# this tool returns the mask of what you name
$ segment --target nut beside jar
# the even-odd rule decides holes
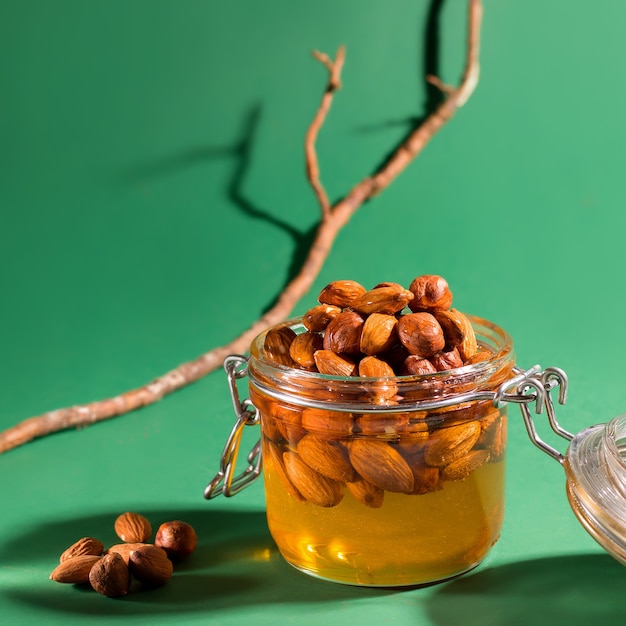
[[[496,408],[490,400],[465,401],[468,392],[493,391],[510,376],[515,362],[511,338],[506,332],[487,321],[451,310],[452,297],[444,279],[429,276],[415,279],[408,290],[394,283],[381,283],[369,291],[353,281],[335,281],[320,293],[320,303],[301,317],[265,331],[253,342],[248,366],[250,398],[260,414],[268,526],[283,557],[297,568],[316,577],[346,583],[378,586],[427,584],[458,575],[478,565],[498,538],[503,518],[506,432],[506,407]]]

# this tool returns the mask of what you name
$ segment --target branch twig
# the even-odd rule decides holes
[[[286,287],[272,308],[229,344],[215,348],[191,361],[182,364],[142,387],[130,390],[112,398],[56,410],[27,419],[0,433],[0,453],[4,452],[47,434],[72,427],[83,426],[124,414],[157,401],[169,394],[203,377],[219,367],[227,355],[247,351],[251,342],[259,332],[288,318],[298,301],[307,293],[320,271],[340,230],[345,226],[353,214],[368,200],[387,187],[422,150],[436,133],[470,97],[477,85],[479,73],[479,45],[482,10],[481,0],[469,0],[468,36],[466,65],[459,86],[444,88],[444,100],[410,135],[395,151],[390,158],[373,176],[364,179],[332,207],[319,178],[319,169],[315,145],[318,133],[326,118],[335,92],[339,87],[345,52],[343,47],[339,48],[334,61],[319,52],[313,54],[329,71],[328,83],[317,112],[306,134],[305,147],[308,179],[319,202],[322,216],[315,238],[300,271]],[[439,78],[434,78],[433,83],[445,87]]]

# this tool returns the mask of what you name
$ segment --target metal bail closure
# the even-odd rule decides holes
[[[247,456],[248,467],[240,474],[235,477],[235,469],[244,427],[257,425],[259,421],[259,413],[249,399],[241,400],[236,381],[248,375],[248,360],[245,356],[237,355],[227,356],[224,362],[224,369],[226,370],[234,411],[237,417],[235,424],[226,442],[220,458],[220,469],[204,490],[204,498],[210,499],[222,494],[227,497],[233,496],[255,480],[260,474],[262,470],[262,463],[261,440],[259,439]]]
[[[519,403],[520,408],[529,437],[536,446],[561,464],[565,462],[565,456],[555,448],[544,441],[539,435],[535,426],[529,405],[535,403],[535,414],[541,414],[545,405],[549,425],[553,432],[570,442],[575,436],[561,427],[556,420],[556,415],[550,392],[559,387],[558,404],[565,404],[567,397],[567,376],[563,370],[553,367],[541,371],[540,366],[536,365],[503,384],[508,388],[515,386],[516,395],[505,395],[506,401]]]

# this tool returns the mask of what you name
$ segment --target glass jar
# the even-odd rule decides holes
[[[511,376],[515,361],[511,336],[486,320],[470,317],[480,346],[487,348],[485,360],[457,369],[431,374],[379,379],[330,376],[281,365],[266,357],[263,349],[266,331],[252,342],[248,367],[250,402],[259,411],[268,527],[284,559],[299,570],[320,578],[345,583],[375,586],[419,585],[443,580],[475,568],[498,539],[503,519],[506,434],[506,406],[494,407],[493,393]],[[282,325],[298,333],[305,331],[298,318]],[[482,400],[479,392],[488,392]]]

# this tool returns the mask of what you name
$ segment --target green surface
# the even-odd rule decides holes
[[[323,179],[335,199],[375,168],[426,107],[424,42],[428,14],[441,4],[439,72],[444,81],[455,82],[463,65],[466,2],[344,0],[319,2],[6,0],[0,4],[0,340],[1,360],[0,427],[52,409],[117,394],[231,339],[255,320],[280,291],[307,233],[319,216],[304,176],[303,137],[325,84],[325,72],[309,55],[314,47],[332,53],[343,42],[349,47],[343,86],[318,142]],[[515,410],[510,429],[507,514],[501,540],[478,571],[447,584],[407,591],[357,589],[319,582],[295,572],[278,558],[265,526],[261,483],[231,500],[203,501],[202,494],[234,418],[223,374],[219,372],[149,408],[90,428],[51,435],[0,457],[0,604],[2,624],[128,623],[501,625],[618,623],[623,617],[625,570],[605,555],[579,525],[566,502],[563,470],[529,443]],[[388,279],[406,283],[419,273],[439,273],[450,281],[458,308],[498,322],[514,336],[520,365],[558,365],[568,372],[572,389],[560,421],[573,431],[623,412],[624,339],[618,315],[624,306],[622,240],[626,225],[626,189],[623,184],[626,130],[623,114],[626,3],[608,0],[593,6],[579,0],[485,0],[481,82],[471,101],[388,190],[360,210],[340,235],[313,291],[296,310],[303,313],[323,285],[336,278],[353,278],[369,285]],[[115,601],[47,581],[59,553],[81,535],[92,534],[111,542],[113,517],[128,508],[146,513],[156,522],[179,517],[196,524],[201,547],[164,589]]]

